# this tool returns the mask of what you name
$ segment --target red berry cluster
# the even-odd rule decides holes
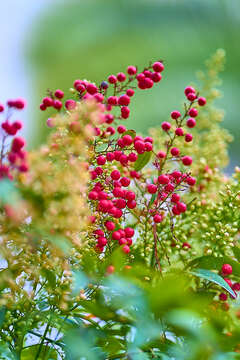
[[[190,142],[193,138],[190,133],[185,133],[184,127],[193,128],[196,124],[197,110],[194,104],[201,106],[205,105],[206,100],[198,96],[194,88],[188,86],[185,90],[185,94],[189,102],[183,115],[178,111],[172,111],[171,118],[176,122],[173,128],[170,122],[162,122],[162,130],[168,134],[170,140],[165,145],[166,149],[155,151],[152,137],[137,136],[134,130],[129,130],[123,125],[118,123],[117,120],[127,119],[130,114],[129,106],[134,95],[136,87],[140,89],[151,89],[155,83],[160,82],[164,68],[162,62],[158,61],[139,72],[136,66],[128,66],[126,73],[121,72],[116,75],[109,75],[107,81],[102,81],[99,86],[85,80],[76,80],[73,84],[76,100],[68,99],[65,103],[65,108],[70,111],[77,107],[77,102],[93,100],[97,103],[101,112],[99,123],[94,130],[94,156],[91,160],[89,166],[91,181],[88,196],[92,213],[91,220],[95,227],[94,236],[97,240],[96,248],[101,252],[114,245],[116,239],[125,253],[129,253],[132,242],[131,237],[126,235],[126,231],[134,233],[133,229],[129,228],[125,229],[122,225],[130,213],[139,220],[143,216],[148,222],[161,223],[166,215],[176,216],[185,212],[187,207],[180,197],[179,192],[185,190],[190,186],[195,186],[196,180],[188,173],[184,173],[176,169],[171,172],[166,172],[164,166],[167,160],[179,161],[185,166],[190,166],[193,158],[184,154],[180,154],[180,150],[174,146],[174,139],[185,136],[185,142]],[[154,157],[153,163],[158,175],[150,182],[141,172],[137,171],[136,163],[140,157],[147,153]],[[48,97],[44,99],[40,106],[43,111],[51,105],[59,111],[62,107],[62,101],[65,93],[58,89],[54,94],[50,92]],[[78,123],[68,128],[74,132],[82,124]],[[106,144],[105,150],[100,149],[97,144]],[[48,120],[48,126],[52,126],[52,121]],[[190,246],[187,242],[184,247],[189,248]],[[120,115],[113,110],[120,110]],[[133,85],[137,82],[137,86]]]
[[[21,110],[25,108],[25,101],[20,98],[13,100],[8,100],[6,106],[0,104],[0,113],[5,116],[5,120],[1,123],[2,135],[0,159],[0,179],[7,177],[12,180],[14,171],[23,172],[28,172],[27,158],[26,160],[27,154],[24,148],[25,144],[25,140],[21,137],[14,137],[22,127],[22,122],[16,121],[10,122],[10,120],[14,110]],[[7,141],[10,139],[10,142]]]
[[[224,278],[224,279],[227,283],[232,289],[234,292],[239,291],[240,291],[240,283],[238,282],[233,283],[230,279],[225,276],[230,276],[232,273],[232,266],[229,264],[223,264],[222,268],[221,269],[221,274]],[[223,293],[222,291],[219,296],[219,300],[224,301],[225,301],[229,298],[228,297],[227,293]]]

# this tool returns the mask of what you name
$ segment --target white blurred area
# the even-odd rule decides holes
[[[27,103],[31,103],[31,94],[33,90],[31,78],[32,78],[31,69],[25,65],[24,58],[24,53],[26,46],[26,42],[31,32],[31,27],[41,12],[45,9],[48,4],[53,2],[53,0],[0,0],[0,103],[5,103],[6,100],[10,98],[22,97],[26,99]],[[23,133],[29,137],[30,135],[27,130],[30,117],[29,107],[25,108],[27,109],[17,113],[15,118],[24,121],[24,129]]]

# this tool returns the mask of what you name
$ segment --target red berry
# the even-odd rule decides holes
[[[147,151],[148,152],[153,150],[153,146],[150,142],[146,142],[145,145],[145,151]]]
[[[104,237],[99,237],[98,240],[98,245],[101,247],[105,246],[107,243],[107,239]]]
[[[110,126],[110,127],[107,128],[106,131],[107,132],[111,134],[112,135],[116,134],[115,133],[115,129],[114,128]]]
[[[119,242],[119,245],[123,245],[127,244],[128,240],[127,242],[127,239],[122,237],[118,242]]]
[[[119,125],[117,128],[118,133],[122,134],[123,133],[126,131],[126,127],[122,125]]]
[[[125,197],[126,199],[132,201],[130,200],[135,200],[136,196],[134,192],[130,191],[127,191]]]
[[[166,132],[170,130],[171,126],[172,125],[168,122],[163,122],[161,126],[164,131],[166,131]]]
[[[95,191],[90,191],[88,195],[88,198],[91,200],[97,200],[98,198],[98,193]]]
[[[161,159],[165,158],[166,157],[166,153],[163,151],[159,151],[157,154],[157,156]]]
[[[185,135],[185,141],[187,142],[191,142],[193,138],[192,134],[189,134],[189,133]]]
[[[184,132],[182,128],[176,128],[175,133],[177,136],[183,136],[184,134]]]
[[[151,74],[151,77],[152,81],[156,83],[161,81],[162,77],[162,75],[160,73],[156,72],[155,72]]]
[[[195,185],[196,181],[197,180],[193,177],[188,177],[186,181],[188,185],[193,186]]]
[[[174,156],[178,156],[180,154],[180,150],[177,148],[175,147],[171,149],[171,154]]]
[[[4,111],[4,107],[0,102],[0,113]]]
[[[136,77],[137,80],[140,81],[144,81],[145,79],[145,75],[143,73],[139,73]]]
[[[197,98],[196,94],[194,93],[188,93],[187,95],[187,99],[192,102]]]
[[[126,201],[123,199],[117,199],[115,206],[119,209],[124,209],[126,206]]]
[[[232,285],[232,289],[235,291],[240,291],[240,283],[235,283]]]
[[[171,197],[171,202],[176,203],[178,203],[180,200],[180,195],[175,193],[173,193]]]
[[[150,78],[145,78],[145,80],[144,80],[146,88],[148,88],[148,89],[153,87],[154,83]]]
[[[130,99],[128,95],[124,94],[125,95],[121,95],[118,99],[118,104],[124,106],[126,106],[130,104]]]
[[[120,240],[121,236],[120,232],[118,231],[114,231],[112,234],[112,239],[115,240]]]
[[[147,189],[150,194],[153,194],[157,192],[157,186],[153,184],[149,184],[148,186],[147,184]]]
[[[115,226],[114,222],[110,221],[106,221],[105,224],[106,227],[108,231],[113,231],[115,227]]]
[[[172,111],[171,114],[171,118],[176,120],[177,119],[181,116],[181,113],[178,111]]]
[[[13,139],[12,144],[12,150],[13,152],[17,152],[22,149],[25,145],[25,142],[23,138],[17,137]]]
[[[186,204],[182,202],[178,202],[176,205],[178,210],[182,213],[186,211],[187,209],[187,208]]]
[[[115,157],[114,154],[115,153],[109,152],[106,154],[106,157],[107,161],[113,161]]]
[[[67,110],[73,110],[76,106],[76,101],[71,99],[70,99],[65,102],[65,106]]]
[[[161,184],[168,184],[169,182],[169,177],[167,175],[161,174],[163,175],[158,176],[158,182]]]
[[[110,173],[112,174],[110,175],[113,180],[119,180],[121,176],[119,171],[118,170],[114,170]]]
[[[226,278],[224,278],[224,279],[231,288],[232,286],[232,281],[230,279]]]
[[[43,104],[47,107],[54,105],[53,104],[53,99],[49,97],[45,97],[44,99],[43,97]]]
[[[89,83],[86,87],[87,92],[92,95],[96,94],[98,90],[97,86],[91,83]]]
[[[60,110],[62,107],[62,102],[58,100],[54,100],[53,105],[55,109]]]
[[[133,228],[128,227],[124,229],[124,231],[126,238],[130,238],[134,236],[134,232],[135,233]]]
[[[132,89],[128,89],[126,92],[126,95],[130,97],[132,97],[135,93],[136,92]]]
[[[227,294],[223,293],[222,292],[219,296],[219,300],[224,301],[226,301],[228,297]]]
[[[105,156],[101,155],[102,156],[98,156],[97,160],[97,164],[100,165],[104,165],[106,163],[106,159]]]
[[[124,177],[120,179],[120,184],[121,182],[122,186],[126,187],[129,186],[129,185],[131,181],[129,178],[125,177]]]
[[[136,151],[140,154],[144,153],[145,149],[145,143],[142,141],[137,141],[135,142],[134,143],[134,147]]]
[[[137,154],[133,153],[130,153],[128,156],[128,160],[131,162],[135,162],[136,161],[138,157]]]
[[[170,183],[168,183],[164,188],[165,192],[167,192],[168,193],[173,191],[174,189],[174,185]]]
[[[160,62],[155,62],[152,67],[155,72],[162,72],[164,69],[164,65]]]
[[[126,75],[123,73],[121,72],[117,74],[117,80],[120,82],[124,82],[126,79]]]
[[[111,96],[107,99],[107,103],[111,105],[117,105],[118,101],[118,98],[115,96]]]
[[[27,172],[29,168],[27,164],[25,163],[24,163],[20,165],[18,169],[19,169],[20,172]]]
[[[127,107],[125,106],[121,108],[121,114],[122,118],[127,119],[128,118],[130,113],[130,109]]]
[[[19,121],[15,121],[12,125],[15,129],[20,130],[22,127],[23,126],[21,122]]]
[[[198,101],[199,106],[204,106],[206,103],[206,99],[204,97],[200,97],[199,96]]]
[[[163,216],[159,214],[155,214],[157,215],[154,215],[153,219],[155,223],[161,223],[163,219]]]
[[[224,275],[228,275],[232,274],[232,266],[228,264],[223,264],[222,268],[221,268],[223,276]]]
[[[181,177],[182,175],[182,173],[181,172],[176,170],[177,171],[173,171],[171,174],[171,176],[175,179],[177,179]]]
[[[124,245],[122,249],[124,253],[128,254],[130,251],[130,249],[128,245]]]
[[[196,122],[194,118],[189,118],[186,123],[186,125],[190,128],[192,128],[196,126]]]
[[[47,107],[46,106],[45,104],[41,103],[39,107],[41,111],[45,111]]]
[[[19,98],[15,100],[14,99],[14,104],[13,106],[17,109],[21,110],[24,109],[25,105],[26,106],[25,100],[20,98]]]
[[[132,66],[128,66],[127,71],[128,74],[131,75],[135,75],[137,71],[136,67]]]
[[[193,87],[189,86],[185,88],[184,92],[186,96],[190,93],[195,93],[195,89]]]
[[[123,153],[122,152],[122,151],[117,150],[115,151],[114,152],[115,160],[119,161],[119,160]]]
[[[131,209],[134,209],[136,206],[136,201],[134,200],[131,200],[127,201],[127,207]]]
[[[127,165],[128,161],[128,156],[124,154],[121,155],[119,160],[122,165]]]
[[[124,135],[122,138],[124,145],[127,146],[131,145],[133,141],[132,137],[129,135]]]
[[[111,84],[115,84],[117,81],[117,77],[114,75],[110,75],[108,78],[109,83]]]
[[[64,96],[64,92],[62,90],[58,89],[57,91],[56,89],[54,96],[55,94],[55,97],[59,98],[57,99],[62,99]]]
[[[174,205],[172,209],[173,214],[176,215],[180,215],[180,211],[178,210],[176,205]]]
[[[189,156],[184,156],[182,159],[182,163],[186,166],[190,166],[192,163],[192,158]]]
[[[188,113],[190,115],[188,116],[195,117],[198,115],[198,110],[194,108],[191,108]]]

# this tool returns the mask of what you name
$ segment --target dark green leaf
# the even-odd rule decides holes
[[[137,171],[139,171],[148,164],[151,158],[152,154],[152,152],[146,152],[143,154],[138,155],[138,158],[136,162],[135,161],[134,169]]]

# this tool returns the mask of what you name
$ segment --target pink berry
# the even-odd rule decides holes
[[[145,82],[144,80],[146,88],[150,89],[151,88],[153,87],[154,83],[150,78],[145,78]]]
[[[97,200],[98,198],[98,193],[95,191],[90,191],[88,195],[88,198],[91,200]]]
[[[150,142],[146,142],[145,145],[145,151],[147,151],[148,152],[153,150],[153,146]]]
[[[174,191],[174,187],[175,188],[173,184],[169,183],[164,187],[164,191],[167,193]]]
[[[130,251],[130,249],[128,245],[124,245],[122,249],[124,253],[128,254]]]
[[[178,202],[176,205],[178,210],[182,213],[186,211],[187,209],[186,203],[185,205],[183,202]]]
[[[45,111],[47,107],[46,106],[45,104],[41,103],[39,107],[41,111]]]
[[[195,93],[195,89],[193,87],[189,86],[185,88],[184,92],[186,96],[190,93]]]
[[[67,110],[73,110],[76,106],[76,101],[71,99],[70,99],[65,102],[65,106]]]
[[[180,150],[177,148],[175,147],[171,149],[171,154],[174,156],[178,156],[180,154]]]
[[[174,215],[180,215],[180,211],[178,210],[176,205],[175,204],[172,208],[172,211]]]
[[[181,116],[181,113],[178,111],[172,111],[171,114],[171,118],[176,120],[177,119]]]
[[[62,102],[58,100],[55,100],[53,103],[54,108],[58,110],[60,110],[62,107]]]
[[[136,77],[136,78],[140,83],[140,81],[144,81],[145,79],[145,75],[143,73],[139,73]]]
[[[122,125],[119,125],[117,128],[118,133],[122,134],[123,133],[126,131],[126,127]]]
[[[189,134],[189,133],[185,135],[185,141],[187,142],[191,142],[193,138],[192,134]]]
[[[176,128],[175,133],[177,136],[183,136],[184,134],[184,132],[182,128]]]
[[[122,238],[118,241],[119,243],[119,245],[123,245],[127,244],[127,239],[126,238]]]
[[[131,75],[131,76],[136,74],[137,70],[135,66],[128,66],[127,71],[128,74]]]
[[[110,105],[117,105],[118,99],[116,96],[111,96],[107,99],[107,103]]]
[[[106,159],[105,156],[101,155],[102,156],[98,156],[97,160],[97,164],[100,165],[104,165],[106,163]]]
[[[134,147],[136,151],[140,154],[142,154],[145,150],[145,143],[142,141],[137,141],[134,143]]]
[[[114,153],[110,152],[109,151],[106,155],[107,162],[108,161],[113,161],[115,158]]]
[[[54,96],[55,94],[55,97],[59,98],[57,99],[62,99],[64,96],[64,92],[62,90],[58,89],[57,91],[56,89]]]
[[[131,162],[135,162],[136,161],[138,157],[137,154],[133,153],[130,153],[128,156],[128,160]]]
[[[190,128],[192,128],[196,126],[196,122],[194,118],[189,118],[186,123],[186,125]]]
[[[119,199],[121,198],[117,199],[115,206],[119,209],[124,209],[126,206],[126,201],[123,199]]]
[[[154,83],[157,83],[161,81],[162,77],[163,76],[159,73],[157,72],[153,72],[155,73],[152,73],[151,78]]]
[[[114,75],[110,75],[108,78],[109,83],[111,84],[115,84],[117,81],[117,77]]]
[[[182,163],[186,166],[190,166],[192,163],[192,158],[189,156],[184,156],[182,159]]]
[[[24,139],[20,137],[17,137],[13,139],[12,144],[12,150],[13,152],[17,152],[22,149],[25,145],[25,143]]]
[[[114,170],[110,173],[112,174],[110,175],[113,180],[119,180],[121,176],[119,171],[118,170]]]
[[[128,118],[130,113],[130,109],[127,107],[125,106],[121,108],[121,114],[122,118],[127,119]]]
[[[153,219],[155,223],[161,223],[163,219],[162,215],[158,214],[154,215]]]
[[[221,268],[223,276],[224,275],[228,275],[232,274],[232,266],[228,264],[223,264],[222,268]]]
[[[186,181],[188,185],[193,186],[195,185],[196,181],[197,180],[193,177],[188,177]]]
[[[166,157],[166,153],[163,151],[159,151],[157,154],[158,158],[162,159]]]
[[[219,295],[219,300],[224,301],[226,301],[228,296],[226,295],[228,294],[222,293]]]
[[[175,193],[173,193],[171,197],[171,202],[176,203],[178,203],[180,200],[180,195]]]
[[[112,239],[115,240],[120,240],[121,236],[120,232],[118,231],[114,231],[112,234]]]
[[[121,72],[117,74],[117,80],[120,82],[124,82],[126,79],[126,75],[123,73]]]
[[[169,177],[167,175],[161,174],[163,175],[158,176],[158,182],[163,185],[170,183],[169,182]]]
[[[136,92],[132,89],[128,89],[126,92],[126,95],[130,97],[132,97],[135,93]]]
[[[147,184],[147,189],[150,194],[153,194],[157,192],[157,186],[153,184],[149,184],[148,186]]]
[[[188,93],[187,95],[187,99],[192,102],[197,98],[196,94],[194,93]]]
[[[136,201],[134,200],[131,200],[127,201],[127,207],[131,209],[134,209],[136,206]]]
[[[204,97],[200,97],[199,96],[198,101],[199,106],[204,106],[206,103],[206,99]]]
[[[164,131],[166,131],[166,132],[170,130],[171,126],[172,125],[168,122],[163,122],[161,126]]]
[[[155,72],[162,72],[164,69],[164,65],[160,62],[155,62],[152,67]]]
[[[126,238],[130,238],[134,236],[134,232],[135,233],[133,228],[128,227],[124,229],[124,231]]]
[[[99,237],[98,240],[98,245],[101,247],[105,246],[107,243],[107,239],[104,237]]]
[[[97,86],[91,83],[89,83],[86,87],[87,92],[92,95],[96,94],[98,90]]]
[[[129,185],[131,181],[129,178],[125,177],[124,177],[120,179],[120,184],[121,182],[122,186],[126,187],[129,186]]]
[[[53,105],[53,99],[49,97],[45,97],[44,99],[43,97],[43,104],[47,107],[49,107]]]
[[[4,107],[0,102],[0,113],[4,111]]]
[[[132,137],[129,135],[124,135],[122,138],[124,145],[127,146],[131,145],[133,141]]]
[[[111,126],[109,126],[108,128],[107,126],[106,132],[110,133],[112,135],[116,134],[115,133],[115,129]]]
[[[123,153],[122,152],[122,151],[117,150],[113,152],[115,153],[114,154],[115,160],[119,161],[119,160]],[[117,178],[116,180],[118,180]]]
[[[106,221],[105,224],[106,227],[108,231],[113,231],[115,229],[115,225],[114,222],[110,221]]]
[[[188,115],[192,117],[196,117],[198,114],[198,110],[195,108],[191,108],[188,113]]]
[[[121,95],[118,99],[118,104],[124,106],[126,106],[130,104],[130,100],[129,96],[125,95]]]
[[[24,109],[24,108],[26,105],[26,103],[24,99],[20,98],[16,99],[14,102],[14,106],[15,108],[20,110]]]

